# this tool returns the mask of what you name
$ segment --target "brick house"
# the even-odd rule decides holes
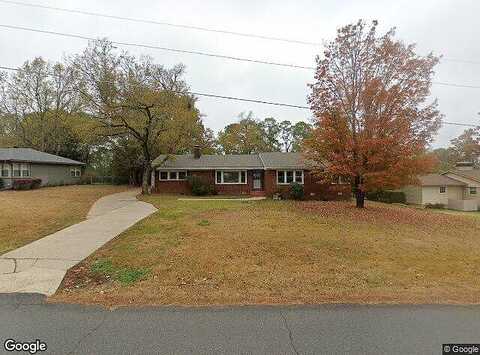
[[[198,176],[211,185],[216,193],[227,195],[243,195],[266,196],[271,197],[276,193],[289,190],[291,184],[295,182],[304,186],[305,198],[326,200],[337,199],[349,199],[351,195],[351,189],[349,184],[330,184],[320,183],[319,179],[314,176],[300,153],[293,153],[273,152],[253,154],[225,155],[202,155],[200,149],[196,147],[193,154],[167,156],[162,154],[153,161],[152,186],[153,191],[159,193],[171,193],[190,194],[190,187],[186,177],[191,176]]]

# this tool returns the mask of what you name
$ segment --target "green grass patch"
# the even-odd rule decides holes
[[[198,224],[200,226],[206,226],[210,225],[210,222],[209,221],[204,219],[205,220],[201,220]]]
[[[111,260],[107,259],[101,259],[95,261],[91,266],[90,270],[93,274],[105,276],[117,281],[124,286],[128,286],[133,284],[145,278],[149,274],[150,270],[146,268],[138,268],[130,267],[116,268],[113,264]]]

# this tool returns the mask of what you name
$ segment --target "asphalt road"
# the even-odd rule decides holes
[[[47,344],[47,351],[40,354],[259,354],[441,354],[442,343],[480,343],[480,306],[375,306],[341,305],[279,307],[210,307],[200,308],[166,307],[126,308],[110,311],[102,308],[71,305],[44,304],[44,296],[24,294],[0,295],[0,324],[1,352],[6,353],[3,346],[5,339],[12,338],[18,341],[32,341],[39,339]]]

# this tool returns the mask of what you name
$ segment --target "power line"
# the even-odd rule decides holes
[[[311,107],[292,104],[282,103],[270,101],[255,99],[251,99],[229,96],[213,94],[205,93],[190,91],[185,92],[181,91],[170,90],[174,92],[181,94],[187,93],[193,95],[214,98],[219,98],[223,99],[239,101],[256,103],[260,104],[264,104],[276,106],[280,106],[293,108],[304,109],[309,109]],[[6,70],[17,71],[22,71],[22,69],[3,66],[0,66],[0,69]]]
[[[112,19],[137,23],[143,23],[153,25],[158,25],[177,28],[224,34],[243,37],[247,37],[259,39],[306,45],[311,46],[323,46],[323,44],[319,42],[310,41],[279,37],[250,33],[232,31],[216,29],[209,27],[179,24],[168,22],[144,19],[135,18],[123,16],[113,15],[102,13],[57,7],[10,0],[0,0],[0,3],[36,8],[83,15]],[[480,61],[449,58],[442,57],[443,61],[480,65]]]
[[[78,10],[29,3],[5,0],[0,0],[1,3],[31,7],[57,11],[84,15],[119,20],[140,23],[150,24],[186,29],[223,34],[246,37],[290,43],[314,46],[321,46],[322,44],[318,42],[299,40],[294,39],[270,36],[257,34],[232,31],[217,29],[206,27],[173,23],[160,21],[143,19],[112,15],[102,13]]]
[[[265,61],[248,58],[244,58],[196,51],[177,49],[157,46],[140,44],[128,42],[111,41],[111,43],[123,46],[135,47],[160,50],[181,53],[205,56],[238,61],[277,66],[299,69],[315,70],[315,68],[310,66],[303,66],[284,63]],[[43,30],[26,27],[10,25],[0,24],[0,27],[10,29],[26,31],[72,38],[92,41],[96,38],[86,36],[61,32]],[[432,84],[451,87],[475,89],[480,89],[480,86],[468,85],[433,81]]]
[[[161,50],[165,51],[188,54],[198,55],[210,57],[215,57],[223,59],[255,63],[300,69],[307,69],[311,70],[315,69],[314,67],[297,65],[291,64],[259,60],[255,59],[229,56],[198,51],[185,50],[172,48],[149,45],[126,42],[110,41],[111,43],[123,46],[144,48]],[[61,32],[43,30],[26,27],[10,25],[0,24],[0,27],[11,29],[40,33],[59,36],[93,41],[95,38],[82,35],[72,34]]]
[[[292,104],[282,103],[270,101],[255,99],[251,99],[229,96],[214,94],[205,93],[193,91],[187,91],[188,94],[206,97],[212,98],[216,98],[230,100],[255,103],[259,104],[263,104],[293,108],[304,109],[310,110],[310,107],[306,106]],[[470,127],[478,127],[478,125],[464,123],[443,121],[442,124],[459,126]],[[23,69],[3,66],[0,66],[0,69],[7,70],[16,71],[20,71]],[[177,92],[180,93],[186,93],[184,92]]]

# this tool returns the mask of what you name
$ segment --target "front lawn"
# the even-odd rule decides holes
[[[117,192],[125,191],[128,187],[120,186],[96,185],[86,185],[82,186],[68,186],[43,188],[27,191],[0,191],[0,255],[83,220],[94,202],[101,197]]]
[[[480,303],[480,219],[370,202],[364,210],[356,210],[352,203],[341,202],[247,201],[178,201],[175,196],[156,195],[143,198],[160,210],[106,245],[85,261],[69,271],[59,291],[51,300],[109,305],[152,304],[208,305],[213,304],[289,304],[346,303]]]

